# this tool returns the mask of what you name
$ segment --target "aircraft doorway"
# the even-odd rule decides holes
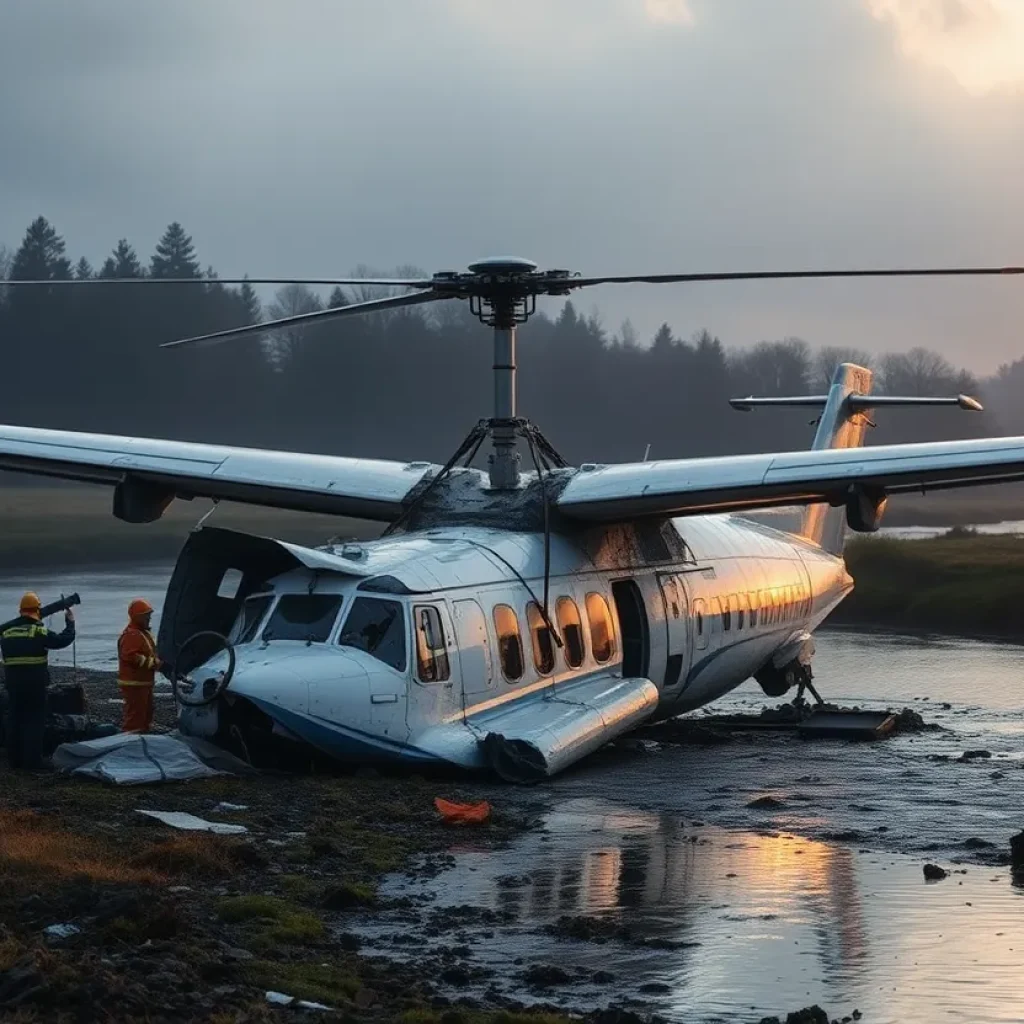
[[[632,580],[620,580],[612,583],[612,590],[620,625],[623,657],[622,670],[624,678],[646,678],[648,674],[649,660],[649,625],[642,594],[636,582]]]

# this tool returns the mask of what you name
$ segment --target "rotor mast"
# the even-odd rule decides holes
[[[538,287],[536,263],[524,259],[496,258],[481,261],[469,266],[471,286],[467,289],[471,311],[483,323],[491,327],[493,334],[493,355],[494,401],[493,414],[488,424],[493,449],[489,459],[489,482],[492,491],[513,490],[519,486],[521,458],[517,446],[516,342],[518,325],[525,323],[535,311],[537,292],[549,292],[549,287]],[[560,285],[565,272],[554,272]]]
[[[517,415],[516,344],[517,326],[510,311],[502,311],[496,320],[493,329],[494,410],[490,426],[493,451],[489,459],[489,476],[491,488],[495,490],[513,490],[519,485],[520,454],[516,449],[515,422]]]

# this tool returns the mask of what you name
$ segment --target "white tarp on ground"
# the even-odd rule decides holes
[[[129,785],[203,778],[223,774],[251,774],[254,770],[247,764],[209,743],[176,733],[144,735],[122,733],[116,735],[82,742],[61,744],[51,757],[54,767],[70,773],[96,778],[119,785]]]

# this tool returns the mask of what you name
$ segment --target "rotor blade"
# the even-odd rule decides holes
[[[224,278],[158,278],[152,277],[100,278],[48,280],[0,280],[0,287],[94,285],[128,284],[133,285],[203,285],[228,284],[273,285],[350,286],[364,285],[372,286],[428,288],[434,283],[430,280],[362,278],[324,279]]]
[[[312,324],[343,317],[370,313],[442,300],[451,297],[432,291],[424,291],[404,295],[366,301],[345,306],[316,311],[243,327],[162,343],[160,348],[172,348],[202,342],[217,342],[247,336],[256,335],[293,326]]]
[[[771,271],[675,274],[636,276],[614,276],[567,279],[566,286],[572,288],[611,283],[669,283],[762,280],[831,278],[901,277],[924,276],[981,276],[1024,275],[1024,267],[975,267],[969,268],[881,269],[817,271]]]

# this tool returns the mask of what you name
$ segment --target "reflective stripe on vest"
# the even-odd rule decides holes
[[[46,646],[40,643],[40,638],[45,637],[50,632],[40,621],[36,623],[11,626],[0,634],[0,640],[3,644],[3,664],[9,667],[22,666],[47,666],[49,661]],[[26,652],[21,654],[15,653],[19,651]]]
[[[147,687],[152,688],[155,682],[118,679],[117,685],[121,687]]]

